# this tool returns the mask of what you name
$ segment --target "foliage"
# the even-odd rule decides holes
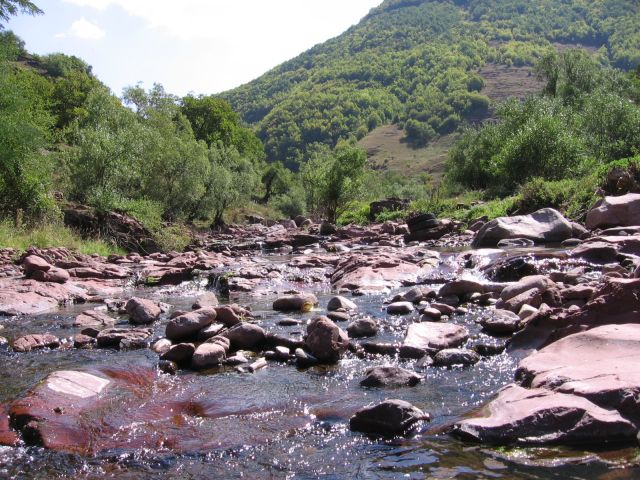
[[[424,145],[435,137],[486,117],[490,102],[481,92],[483,81],[476,70],[489,63],[520,66],[532,65],[554,50],[553,42],[572,43],[599,47],[602,60],[621,68],[631,69],[640,64],[640,7],[635,0],[408,0],[386,0],[359,23],[340,36],[315,47],[249,83],[222,95],[246,122],[256,126],[258,134],[265,144],[267,159],[281,161],[294,170],[306,155],[308,146],[318,142],[334,147],[341,139],[360,138],[377,126],[387,123],[400,123],[405,126],[408,140],[417,146]]]
[[[559,180],[583,176],[593,169],[594,164],[605,164],[622,157],[632,156],[640,152],[640,107],[634,100],[635,91],[631,77],[620,72],[600,65],[581,51],[570,50],[561,55],[549,55],[543,58],[537,68],[538,72],[547,81],[543,96],[529,98],[524,101],[511,100],[500,106],[496,112],[499,122],[467,131],[451,151],[447,165],[447,175],[451,180],[473,189],[488,189],[495,195],[512,194],[523,184],[536,177],[541,178],[531,184],[538,187],[543,180]]]
[[[311,158],[304,165],[301,172],[302,180],[307,197],[307,205],[310,211],[319,216],[323,216],[329,221],[335,223],[337,219],[351,203],[360,196],[363,183],[366,154],[360,149],[350,144],[340,144],[332,151],[322,144],[316,146]]]

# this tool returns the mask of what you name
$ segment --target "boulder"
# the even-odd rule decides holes
[[[429,353],[449,348],[453,348],[461,346],[469,337],[468,331],[464,327],[449,323],[434,323],[424,322],[411,324],[408,328],[407,333],[402,345],[400,353],[401,357],[408,358],[420,358]]]
[[[340,309],[349,310],[357,310],[357,305],[352,301],[342,296],[335,296],[328,301],[327,308],[328,311],[335,311]]]
[[[235,310],[229,306],[222,306],[220,307],[215,307],[216,315],[216,321],[222,324],[226,327],[232,327],[242,322],[242,320]]]
[[[208,307],[183,314],[170,320],[166,326],[165,336],[172,341],[180,341],[192,338],[197,336],[198,332],[203,329],[212,324],[216,317],[216,310],[212,307]]]
[[[294,295],[278,298],[273,304],[273,309],[277,311],[288,312],[298,311],[301,312],[307,312],[313,309],[318,303],[317,297],[312,294],[306,294],[302,295]]]
[[[378,323],[375,319],[369,318],[361,318],[363,319],[358,319],[351,323],[347,327],[347,332],[350,338],[355,338],[372,337],[376,335],[379,331],[379,327]]]
[[[366,378],[361,381],[359,385],[366,387],[391,387],[414,386],[418,384],[421,380],[421,376],[411,371],[399,367],[391,366],[380,366],[367,369],[365,373]]]
[[[640,225],[640,194],[636,193],[629,193],[629,194],[618,196],[608,196],[598,201],[594,207],[587,213],[586,222],[586,228],[592,230],[598,228],[603,228]]]
[[[326,236],[335,234],[337,230],[335,225],[331,223],[327,222],[322,222],[320,226],[319,231],[320,235]]]
[[[19,338],[14,341],[12,346],[14,351],[19,353],[23,353],[46,348],[55,349],[60,346],[60,339],[54,335],[48,334],[36,334],[32,335],[27,335]]]
[[[334,323],[326,317],[315,317],[309,324],[307,328],[307,335],[305,342],[307,348],[311,354],[321,362],[330,363],[334,363],[338,361],[342,355],[347,350],[349,343],[349,338],[347,334]]]
[[[406,401],[398,400],[387,400],[379,404],[366,407],[358,411],[350,420],[350,426],[351,430],[371,434],[390,436],[402,435],[410,431],[418,422],[430,420],[430,416]]]
[[[141,325],[147,325],[152,323],[159,319],[161,312],[160,306],[156,302],[146,299],[134,297],[129,300],[125,305],[125,309],[130,318],[130,323]]]
[[[528,215],[508,217],[500,217],[489,222],[478,231],[473,242],[473,247],[495,247],[499,241],[505,239],[524,238],[539,243],[561,242],[566,239],[572,237],[573,230],[570,222],[557,211],[548,207]]]
[[[633,424],[614,411],[601,408],[584,398],[542,389],[526,389],[516,385],[509,385],[499,392],[497,398],[485,406],[481,416],[463,420],[456,424],[452,433],[466,440],[499,445],[535,445],[558,444],[573,446],[601,446],[608,443],[629,442],[634,441],[637,431]]]
[[[235,326],[222,335],[230,340],[232,350],[255,350],[260,348],[264,343],[266,339],[266,332],[260,326],[248,323],[242,323]]]
[[[445,349],[438,352],[433,358],[435,366],[441,366],[448,367],[456,365],[468,366],[477,363],[481,358],[475,351],[467,349],[457,349]]]

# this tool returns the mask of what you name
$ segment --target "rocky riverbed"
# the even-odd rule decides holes
[[[425,215],[407,222],[337,229],[300,219],[271,226],[236,227],[200,238],[187,251],[104,258],[78,255],[64,249],[0,251],[0,446],[0,478],[50,478],[55,476],[156,478],[162,476],[245,478],[425,478],[635,478],[640,472],[637,466],[640,392],[640,228],[634,205],[640,196],[628,195],[605,200],[587,216],[587,230],[548,208],[529,216],[475,222],[467,232],[454,222]]]

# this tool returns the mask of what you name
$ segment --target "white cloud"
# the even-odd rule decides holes
[[[55,35],[59,38],[78,38],[86,40],[97,40],[102,38],[106,35],[105,31],[95,24],[82,17],[82,18],[74,22],[73,23],[68,31]]]

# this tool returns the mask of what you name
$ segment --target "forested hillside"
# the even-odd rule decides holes
[[[264,142],[268,161],[284,161],[294,168],[305,159],[308,146],[317,142],[334,146],[340,138],[361,138],[381,124],[397,123],[404,128],[408,141],[415,146],[424,146],[439,136],[453,131],[466,122],[481,119],[489,113],[490,103],[483,91],[484,81],[479,71],[486,64],[532,65],[560,43],[586,45],[595,50],[599,62],[623,69],[634,69],[640,62],[640,8],[637,1],[629,0],[438,0],[386,0],[359,23],[340,36],[320,45],[281,65],[251,83],[222,94],[249,124],[255,125],[259,138]]]

